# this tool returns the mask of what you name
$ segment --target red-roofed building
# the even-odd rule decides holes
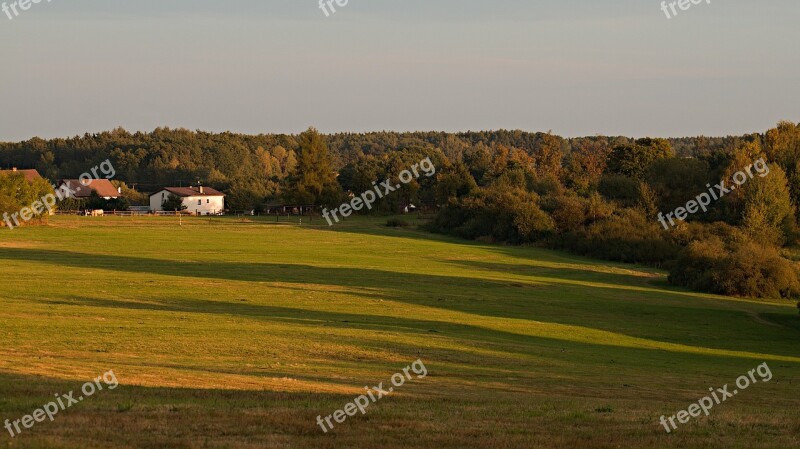
[[[85,199],[91,197],[92,193],[96,192],[98,196],[106,200],[115,199],[121,197],[120,190],[115,187],[108,179],[89,179],[82,182],[77,179],[65,179],[60,183],[59,188],[62,191],[67,192],[67,197],[75,199]]]
[[[19,170],[16,168],[9,170],[0,170],[0,174],[22,174],[29,183],[37,179],[43,179],[40,175],[37,170],[33,169]]]
[[[198,215],[214,215],[221,214],[224,210],[224,194],[212,188],[200,186],[194,187],[166,187],[150,196],[150,207],[151,211],[162,211],[164,201],[168,199],[170,195],[180,198],[187,211],[192,212]]]

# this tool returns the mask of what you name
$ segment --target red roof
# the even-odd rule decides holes
[[[30,182],[34,180],[42,178],[37,170],[33,169],[21,170],[14,169],[12,170],[0,170],[0,174],[20,174],[24,175],[25,179]]]
[[[92,191],[97,192],[98,196],[105,198],[117,198],[121,196],[116,188],[111,183],[108,179],[91,179],[87,180],[85,185],[76,179],[68,180],[64,179],[61,184],[67,184],[68,187],[75,192],[75,197],[80,198],[87,198],[91,196]]]
[[[179,197],[210,197],[225,196],[224,194],[212,188],[208,187],[166,187],[162,189],[171,193]],[[201,194],[200,189],[203,189]]]

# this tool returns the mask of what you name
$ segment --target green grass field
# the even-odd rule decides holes
[[[0,448],[685,448],[800,448],[800,321],[795,304],[744,300],[699,294],[667,286],[664,273],[652,269],[601,262],[545,250],[475,244],[408,229],[384,228],[385,219],[361,219],[330,228],[318,222],[302,225],[230,218],[184,219],[180,227],[176,218],[57,217],[47,226],[0,231],[0,421],[16,419],[113,368],[121,386],[97,394],[14,438],[0,427]],[[329,415],[374,385],[384,381],[420,357],[429,371],[425,378],[414,379],[325,435],[315,417]],[[755,384],[668,435],[659,422],[661,415],[672,415],[766,361],[774,379]]]

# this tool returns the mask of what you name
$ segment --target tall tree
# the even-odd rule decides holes
[[[756,241],[774,244],[784,244],[795,233],[795,209],[792,203],[786,173],[776,164],[770,168],[769,174],[763,177],[756,176],[744,186],[744,202],[743,225],[747,233]]]
[[[659,159],[672,157],[674,153],[668,141],[664,139],[643,138],[636,140],[635,144],[618,146],[613,149],[609,157],[607,170],[612,174],[617,174],[639,179],[642,179],[652,163]]]
[[[574,189],[581,194],[587,194],[596,188],[599,183],[603,172],[605,171],[609,152],[608,141],[604,138],[585,138],[576,143],[576,148],[572,151],[567,159],[563,177],[567,186]]]
[[[538,133],[537,138],[536,147],[533,155],[536,173],[540,176],[549,175],[556,177],[560,176],[562,168],[562,161],[564,154],[562,149],[564,142],[562,138],[550,133]]]
[[[295,170],[289,181],[290,188],[294,201],[301,204],[326,205],[331,205],[341,198],[341,189],[336,180],[336,174],[333,169],[327,145],[324,138],[313,126],[299,136],[299,153]]]
[[[792,122],[782,121],[775,128],[768,130],[765,136],[765,150],[769,159],[779,163],[785,172],[789,180],[793,200],[795,204],[800,204],[800,125],[796,125]],[[800,214],[800,207],[798,208],[798,214]],[[800,215],[796,216],[800,220]]]

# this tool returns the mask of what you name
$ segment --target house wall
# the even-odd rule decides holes
[[[224,197],[220,196],[215,197],[201,196],[183,197],[183,203],[187,211],[196,213],[200,215],[206,215],[218,213],[224,210]],[[161,211],[163,202],[168,197],[169,192],[163,190],[150,196],[150,211]]]
[[[164,190],[156,193],[150,196],[150,211],[162,211],[162,205],[165,198],[168,192]]]
[[[200,215],[216,214],[224,210],[224,197],[206,197],[208,196],[201,197],[189,197],[183,198],[183,204],[187,207],[187,211],[194,212]]]

